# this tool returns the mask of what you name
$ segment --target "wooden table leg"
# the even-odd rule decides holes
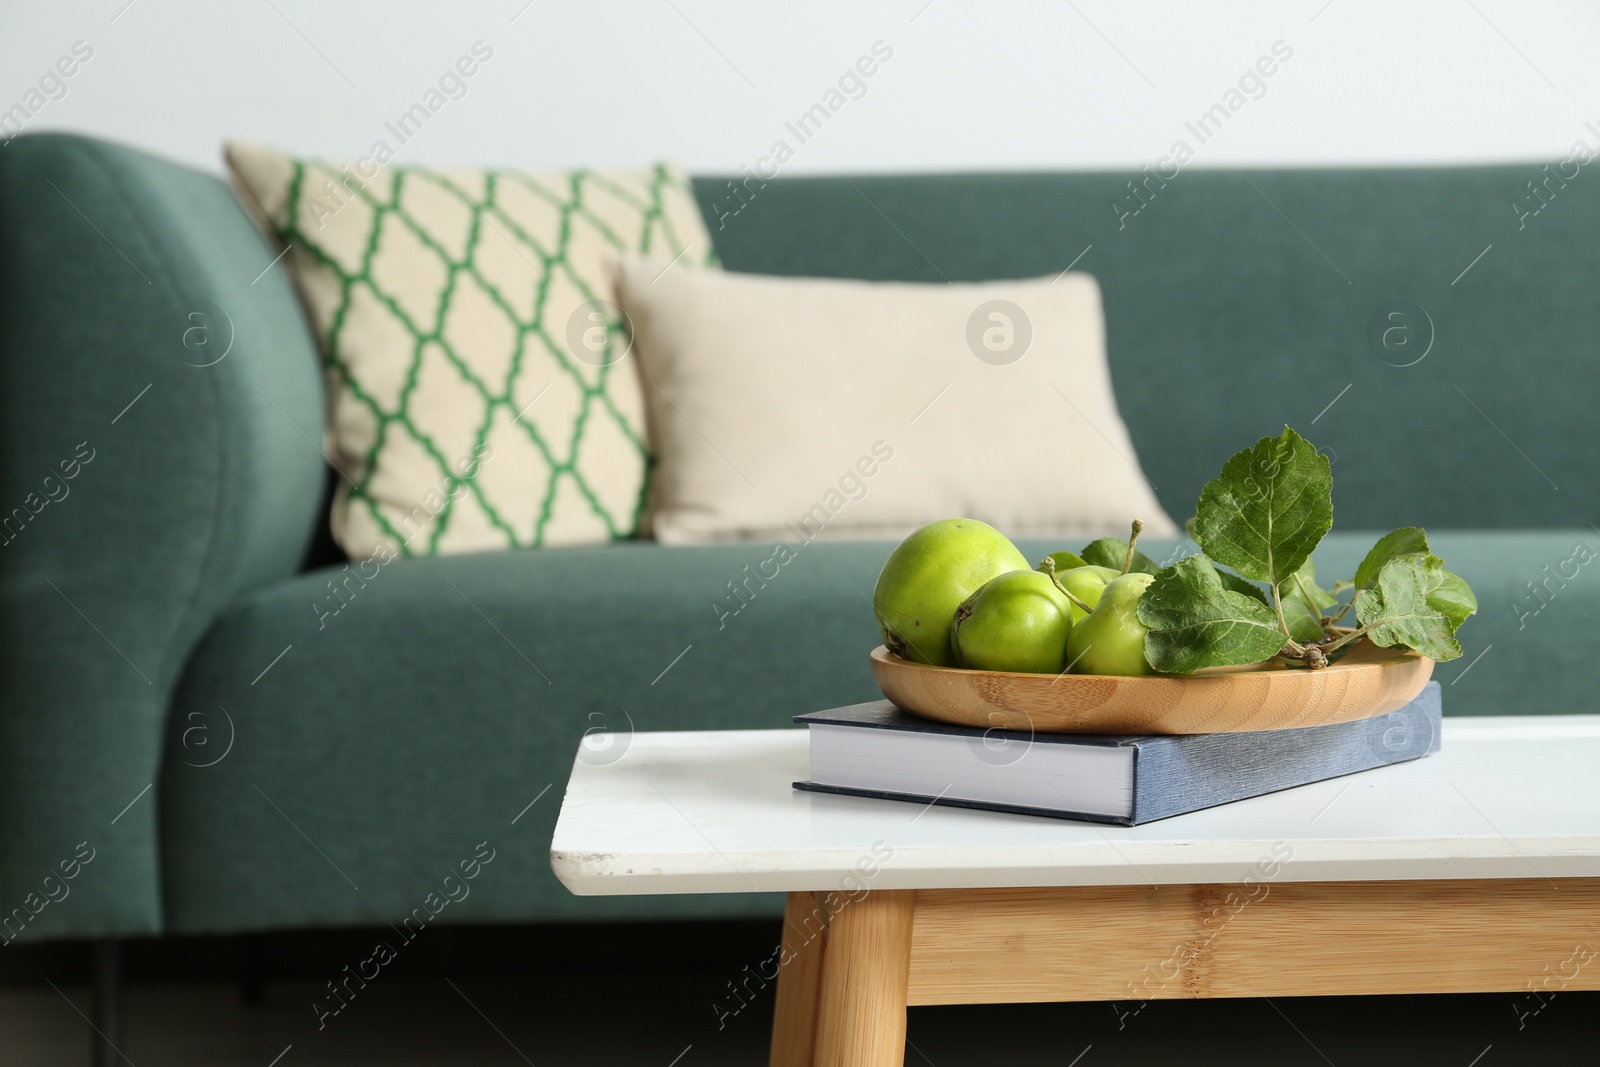
[[[915,891],[873,891],[842,905],[831,917],[823,962],[814,1067],[903,1067],[906,1038],[906,1012]]]
[[[769,1061],[770,1067],[813,1067],[819,996],[829,915],[826,905],[826,893],[792,892],[787,897],[780,953],[780,967]]]

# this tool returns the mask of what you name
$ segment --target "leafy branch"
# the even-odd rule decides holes
[[[1311,554],[1332,527],[1332,479],[1330,461],[1288,426],[1279,436],[1265,438],[1229,459],[1219,476],[1204,486],[1187,529],[1205,553],[1153,572],[1156,578],[1139,603],[1138,616],[1147,628],[1146,657],[1157,670],[1171,673],[1282,658],[1316,670],[1363,637],[1379,646],[1408,649],[1441,661],[1462,655],[1454,632],[1478,607],[1467,582],[1445,569],[1419,527],[1403,527],[1379,539],[1350,580],[1336,581],[1330,590],[1319,585]],[[1082,557],[1105,565],[1112,538],[1089,545]],[[1131,543],[1125,547],[1124,570],[1137,564]],[[1346,631],[1339,625],[1353,611],[1358,625]]]

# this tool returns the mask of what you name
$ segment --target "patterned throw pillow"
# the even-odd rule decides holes
[[[342,475],[330,520],[335,539],[353,559],[384,551],[423,555],[625,539],[639,532],[651,467],[640,382],[604,268],[614,252],[629,251],[661,264],[714,262],[710,239],[683,174],[667,165],[640,172],[439,171],[371,163],[333,164],[296,159],[251,145],[231,143],[225,154],[246,203],[287,248],[286,260],[324,354],[329,390],[329,457]]]

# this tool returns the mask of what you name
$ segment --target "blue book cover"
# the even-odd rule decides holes
[[[1431,680],[1415,700],[1391,714],[1348,723],[1286,730],[1194,735],[1101,735],[1032,733],[953,726],[909,715],[885,700],[796,716],[794,721],[811,728],[811,780],[793,783],[798,789],[1128,825],[1134,825],[1421,757],[1439,750],[1442,703],[1440,684]]]

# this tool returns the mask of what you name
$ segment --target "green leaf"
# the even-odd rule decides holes
[[[1337,603],[1337,597],[1317,584],[1314,561],[1308,559],[1282,586],[1279,592],[1285,619],[1293,639],[1299,642],[1320,641],[1324,636],[1322,614]]]
[[[1085,562],[1082,557],[1074,553],[1066,551],[1058,551],[1050,554],[1047,558],[1055,561],[1055,572],[1059,574],[1073,568],[1084,566]],[[1035,569],[1042,571],[1045,567],[1042,559],[1040,563]]]
[[[1278,438],[1267,437],[1228,460],[1220,476],[1203,487],[1196,509],[1195,537],[1208,557],[1237,571],[1241,576],[1278,586],[1300,568],[1332,525],[1332,478],[1329,460],[1287,426]]]
[[[1127,553],[1128,541],[1117,537],[1103,537],[1090,543],[1079,554],[1086,564],[1109,567],[1115,570],[1121,571]],[[1160,568],[1158,564],[1148,556],[1136,550],[1130,571],[1155,574]]]
[[[1409,648],[1440,662],[1460,657],[1461,648],[1451,635],[1454,629],[1444,614],[1429,606],[1426,596],[1428,566],[1414,555],[1389,560],[1380,570],[1371,587],[1358,592],[1354,601],[1354,610],[1369,639],[1380,646]]]
[[[1414,560],[1423,568],[1422,583],[1427,605],[1447,619],[1450,635],[1479,608],[1476,598],[1465,580],[1445,569],[1441,559],[1430,552],[1425,530],[1415,527],[1405,527],[1381,537],[1358,568],[1354,582],[1356,589],[1370,588],[1388,562],[1400,559]]]
[[[1320,615],[1307,607],[1305,601],[1297,596],[1293,598],[1285,597],[1283,601],[1284,616],[1291,638],[1298,642],[1307,643],[1320,641],[1326,636]]]
[[[1406,527],[1395,530],[1379,539],[1357,569],[1353,585],[1359,589],[1370,588],[1384,566],[1391,560],[1408,556],[1420,556],[1430,553],[1425,531],[1417,527]]]
[[[1423,589],[1428,606],[1443,615],[1449,625],[1449,632],[1452,636],[1462,623],[1478,611],[1478,602],[1468,583],[1459,576],[1445,569],[1442,561],[1436,556],[1423,556]]]
[[[1224,587],[1232,591],[1242,593],[1251,597],[1270,607],[1270,601],[1268,595],[1264,589],[1258,585],[1243,578],[1231,571],[1218,568],[1217,573]]]
[[[1190,539],[1198,541],[1195,532],[1195,520],[1193,516],[1185,521],[1184,526],[1186,534]]]
[[[1226,588],[1218,571],[1207,557],[1197,554],[1161,571],[1140,598],[1137,611],[1140,622],[1150,629],[1145,638],[1146,660],[1160,673],[1186,673],[1205,667],[1261,662],[1278,654],[1285,641],[1271,609],[1258,599]]]

